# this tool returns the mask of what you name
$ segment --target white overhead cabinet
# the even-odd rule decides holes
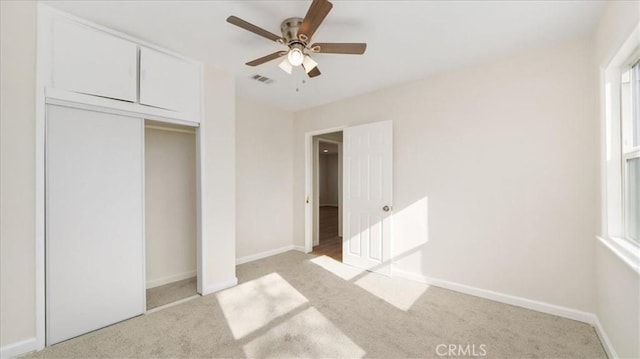
[[[48,97],[77,102],[90,102],[103,107],[116,107],[125,111],[155,115],[164,118],[174,118],[193,123],[200,123],[201,73],[201,65],[165,51],[145,46],[126,36],[120,36],[109,31],[86,25],[58,15],[51,22],[51,39],[50,54],[51,76],[45,79]]]
[[[53,69],[53,87],[80,93],[133,102],[137,101],[137,44],[125,40],[81,24],[61,19],[53,22],[52,63]]]
[[[167,54],[147,48],[141,46],[140,51],[140,104],[152,106],[179,112],[197,115],[193,117],[198,119],[197,113],[199,108],[200,80],[199,82],[200,71],[199,66]]]

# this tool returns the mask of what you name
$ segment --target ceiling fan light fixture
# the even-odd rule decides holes
[[[309,78],[314,78],[322,74],[317,65],[307,54],[321,53],[326,54],[342,54],[361,55],[366,52],[367,43],[314,43],[310,45],[310,41],[331,10],[334,5],[328,0],[312,0],[304,18],[298,17],[291,17],[282,21],[280,27],[282,37],[235,16],[229,16],[226,21],[231,24],[281,45],[286,45],[289,49],[284,49],[248,62],[245,65],[254,67],[285,56],[287,58],[278,66],[285,72],[292,75],[293,67],[302,66]]]
[[[315,68],[316,68],[318,64],[309,56],[307,55],[305,55],[302,64],[304,69],[307,74]]]
[[[293,66],[299,66],[303,63],[305,56],[301,49],[297,48],[292,48],[289,52],[287,56],[288,62]]]
[[[281,69],[289,74],[292,74],[292,66],[287,58],[285,58],[279,65],[279,66]]]

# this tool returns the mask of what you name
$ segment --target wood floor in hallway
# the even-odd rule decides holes
[[[342,261],[342,237],[338,237],[338,207],[326,206],[321,206],[319,214],[319,244],[313,248],[312,253],[318,255],[325,255],[339,261]]]

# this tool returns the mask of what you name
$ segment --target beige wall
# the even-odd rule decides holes
[[[622,358],[640,358],[640,346],[638,342],[640,335],[640,275],[627,265],[605,245],[592,236],[588,239],[594,242],[596,247],[595,266],[597,271],[596,276],[596,297],[597,307],[596,312],[602,325],[618,356]],[[595,34],[596,49],[595,54],[597,66],[593,70],[596,75],[607,66],[622,44],[640,22],[640,1],[612,1],[608,2]],[[604,113],[602,107],[600,113]]]
[[[160,285],[169,282],[195,276],[196,271],[197,216],[196,207],[196,137],[193,129],[188,133],[146,128],[145,133],[145,199],[146,277],[147,287]]]
[[[597,289],[597,308],[596,313],[618,357],[623,358],[640,358],[640,346],[638,338],[640,338],[640,276],[607,247],[598,241],[596,249],[596,261],[595,265],[597,269],[596,279]]]
[[[640,1],[626,0],[624,1],[608,1],[595,32],[595,50],[596,62],[598,66],[605,67],[617,52],[622,43],[627,39],[631,32],[640,22]]]
[[[524,53],[511,57],[296,113],[294,137],[294,237],[297,245],[304,245],[304,132],[384,120],[394,120],[394,268],[414,275],[431,277],[590,312],[595,310],[594,296],[593,235],[596,226],[597,158],[596,82],[593,73],[593,49],[588,38]]]
[[[233,75],[209,65],[205,65],[204,74],[204,109],[205,113],[202,138],[205,142],[205,150],[202,154],[204,163],[205,187],[203,208],[204,220],[202,231],[206,240],[203,258],[207,265],[204,274],[206,281],[203,285],[203,292],[208,293],[227,286],[236,281],[235,271],[236,233],[235,227],[236,209],[236,180],[235,167],[236,162],[235,145],[236,126],[235,99],[235,81]]]
[[[30,1],[0,1],[0,149],[1,153],[0,176],[0,347],[34,337],[35,333],[35,194],[35,67],[36,43],[36,10],[35,3]]]
[[[237,212],[236,225],[237,235],[236,239],[237,257],[240,258],[291,245],[293,241],[292,232],[292,194],[293,148],[292,143],[293,113],[281,110],[243,98],[237,98],[236,144],[237,158],[236,168],[237,180]]]

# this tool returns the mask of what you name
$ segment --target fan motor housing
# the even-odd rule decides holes
[[[291,45],[297,43],[302,43],[306,48],[306,43],[302,41],[298,38],[298,31],[304,19],[297,17],[293,17],[284,20],[281,24],[281,32],[286,44]]]

